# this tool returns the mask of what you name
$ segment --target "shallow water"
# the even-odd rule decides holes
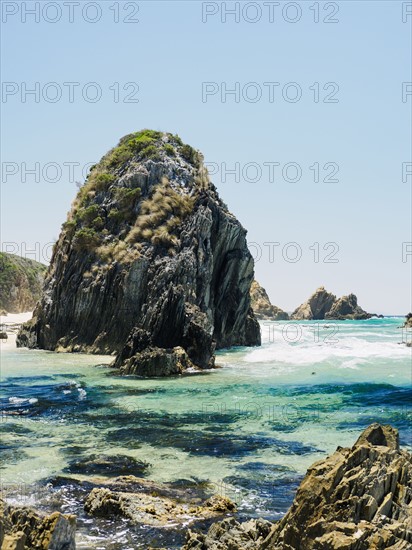
[[[222,368],[199,375],[149,380],[115,376],[107,365],[113,358],[4,348],[1,358],[1,478],[3,496],[20,504],[33,504],[45,510],[58,509],[79,515],[78,547],[110,549],[145,548],[151,545],[177,549],[183,539],[178,531],[131,527],[122,520],[97,520],[85,516],[81,505],[88,491],[64,479],[73,474],[102,475],[100,470],[85,471],[84,462],[92,455],[117,455],[115,476],[126,472],[158,481],[173,482],[178,486],[203,487],[203,482],[212,483],[208,490],[229,496],[238,504],[241,517],[260,516],[278,519],[291,504],[295,490],[308,466],[341,446],[352,445],[364,427],[375,421],[392,424],[400,430],[401,445],[411,447],[411,348],[400,345],[402,317],[353,322],[262,323],[263,346],[259,348],[242,348],[220,351],[216,361]],[[134,468],[127,457],[139,460]]]

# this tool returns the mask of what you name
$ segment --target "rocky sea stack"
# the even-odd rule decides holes
[[[174,135],[148,129],[126,136],[93,167],[85,184],[78,194],[56,244],[45,282],[44,292],[31,321],[24,325],[17,339],[18,345],[60,351],[118,354],[116,365],[122,372],[143,375],[177,374],[190,367],[203,368],[213,367],[215,349],[237,345],[260,345],[260,328],[250,306],[250,288],[254,273],[254,263],[246,243],[246,231],[221,200],[204,167],[202,155]]]
[[[337,299],[335,295],[329,292],[322,286],[317,289],[310,297],[307,301],[300,305],[291,315],[291,319],[296,320],[322,320],[326,319],[333,320],[345,320],[347,319],[356,320],[370,319],[374,314],[367,313],[357,304],[357,298],[354,294],[350,294]]]
[[[43,282],[47,267],[39,262],[7,253],[0,253],[0,310],[10,313],[20,313],[32,310],[41,296]]]
[[[281,320],[288,320],[290,315],[278,307],[271,304],[269,297],[265,289],[255,280],[252,283],[250,291],[252,308],[256,316],[260,320],[270,320],[274,321]]]

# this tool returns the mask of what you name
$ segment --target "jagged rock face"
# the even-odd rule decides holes
[[[64,515],[58,512],[53,513],[47,516],[41,515],[27,507],[16,507],[8,505],[0,499],[0,545],[3,550],[24,550],[29,549],[58,550],[75,550],[75,541],[76,517],[72,515]]]
[[[272,524],[268,521],[261,519],[240,523],[233,518],[227,518],[222,521],[214,523],[206,534],[199,533],[189,530],[187,534],[187,539],[186,543],[181,550],[258,550],[263,541],[268,535],[271,529]]]
[[[374,424],[363,433],[352,448],[338,448],[336,452],[325,460],[315,463],[308,471],[298,490],[294,503],[282,520],[274,526],[272,532],[262,545],[260,549],[287,550],[365,550],[369,549],[382,550],[388,548],[399,550],[412,548],[412,455],[400,450],[397,430],[390,427]]]
[[[251,299],[251,305],[256,318],[260,320],[289,320],[289,315],[281,309],[271,304],[269,297],[265,289],[255,280],[252,283],[250,291]]]
[[[357,297],[353,294],[349,294],[348,296],[344,296],[338,299],[333,305],[330,311],[325,314],[325,319],[354,319],[358,320],[367,319],[371,317],[371,315],[362,309],[357,303]]]
[[[307,301],[299,306],[291,315],[291,319],[296,320],[320,320],[324,319],[326,314],[332,307],[336,300],[336,296],[326,291],[324,287],[320,287],[315,292]]]
[[[405,451],[400,450],[398,432],[393,427],[373,424],[364,431],[352,448],[340,448],[331,456],[314,464],[308,471],[298,490],[293,504],[282,520],[271,525],[263,520],[257,520],[241,523],[232,518],[213,524],[206,535],[188,530],[187,541],[181,550],[383,550],[389,548],[393,550],[409,550],[412,546],[412,456]]]
[[[33,260],[6,253],[0,253],[0,310],[10,313],[19,313],[33,310],[37,302],[41,296],[42,288],[47,267],[40,263]]]
[[[160,365],[158,375],[169,374],[177,360],[173,348],[181,347],[196,368],[212,367],[214,349],[236,345],[260,345],[260,329],[251,309],[249,291],[253,276],[253,259],[247,248],[245,230],[220,199],[203,166],[202,156],[175,136],[152,131],[143,131],[126,137],[93,168],[85,185],[80,191],[56,244],[46,280],[44,293],[31,321],[24,326],[17,339],[18,345],[54,350],[120,354],[116,366],[121,367],[127,362],[124,372],[146,375],[147,368],[140,372],[139,353],[160,350],[173,356],[166,366],[166,373]]]
[[[412,328],[412,313],[408,313],[406,316],[404,325],[402,326],[405,328]]]
[[[349,319],[356,320],[369,319],[372,315],[363,310],[357,303],[357,298],[354,294],[350,294],[337,299],[336,296],[326,291],[324,287],[320,287],[315,292],[307,301],[299,306],[291,315],[291,319],[296,320],[321,320],[325,319],[334,320],[342,320]]]

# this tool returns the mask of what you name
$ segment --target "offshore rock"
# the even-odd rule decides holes
[[[58,351],[118,354],[115,365],[123,372],[147,376],[177,374],[189,368],[205,369],[214,366],[214,349],[239,345],[260,345],[260,328],[250,305],[250,288],[254,273],[254,263],[246,242],[246,231],[221,200],[204,167],[202,155],[171,134],[146,130],[125,137],[91,171],[85,185],[81,188],[55,246],[42,297],[31,320],[21,328],[16,345]]]
[[[357,303],[357,298],[354,294],[350,294],[337,299],[335,295],[326,291],[323,286],[316,290],[314,294],[305,302],[298,307],[291,315],[291,320],[344,320],[348,319],[357,320],[370,319],[372,315],[363,310]]]
[[[274,525],[272,532],[262,545],[260,549],[287,550],[367,550],[371,549],[382,550],[389,548],[393,550],[405,550],[412,547],[412,456],[399,448],[398,431],[391,427],[374,424],[366,429],[352,448],[340,448],[330,457],[314,464],[308,471],[297,492],[293,505],[281,521]]]
[[[265,289],[255,280],[252,283],[250,291],[251,299],[251,305],[256,318],[260,320],[271,320],[275,321],[280,320],[288,320],[289,316],[287,313],[278,307],[271,304],[269,297]]]
[[[405,317],[405,321],[403,327],[404,328],[412,328],[412,313],[408,313]]]
[[[326,314],[332,307],[336,300],[336,296],[326,291],[323,286],[317,289],[314,294],[311,295],[309,299],[298,307],[291,315],[291,320],[323,320]]]

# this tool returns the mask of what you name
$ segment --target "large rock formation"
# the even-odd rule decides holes
[[[403,327],[404,328],[412,328],[412,313],[408,313],[405,317],[405,321]]]
[[[47,266],[33,260],[6,253],[0,253],[0,310],[10,313],[19,313],[33,310],[37,302],[40,298]]]
[[[282,520],[274,524],[269,534],[262,541],[262,535],[268,527],[264,524],[260,526],[257,522],[240,524],[231,520],[226,520],[211,527],[206,535],[189,532],[184,550],[229,550],[233,548],[240,550],[373,550],[406,550],[412,548],[412,456],[399,448],[398,432],[391,427],[374,424],[365,430],[352,448],[338,448],[333,455],[314,464],[308,471],[298,490],[293,504]]]
[[[269,297],[265,289],[255,280],[252,283],[250,291],[252,308],[257,319],[262,320],[271,320],[275,321],[280,320],[289,320],[289,315],[278,307],[271,304]]]
[[[41,515],[29,508],[25,507],[18,507],[7,505],[4,501],[0,499],[0,546],[2,550],[29,550],[33,549],[52,550],[75,550],[75,541],[76,519],[74,515],[64,515],[58,512],[52,514],[47,516]]]
[[[403,342],[405,342],[407,347],[412,347],[412,335],[410,331],[412,328],[412,313],[408,313],[405,317],[405,321],[401,328],[405,329],[404,334],[402,341]]]
[[[329,458],[314,464],[308,471],[298,490],[294,503],[283,519],[273,527],[273,531],[263,545],[261,549],[304,550],[319,550],[340,549],[344,550],[391,549],[396,550],[412,548],[412,456],[404,451],[400,451],[397,431],[389,426],[374,424],[363,433],[352,448],[339,449]]]
[[[357,298],[354,294],[350,294],[337,299],[335,295],[326,291],[323,286],[316,290],[314,294],[305,302],[298,307],[291,315],[291,320],[321,320],[325,319],[334,320],[343,320],[350,319],[355,320],[370,319],[372,315],[363,310],[357,303]]]
[[[146,130],[125,137],[94,167],[76,199],[56,245],[46,278],[44,293],[31,321],[24,326],[18,337],[17,345],[53,350],[119,354],[116,364],[123,372],[146,375],[176,374],[188,367],[205,368],[213,366],[215,348],[260,344],[260,328],[250,306],[250,286],[253,279],[253,259],[247,247],[245,230],[220,199],[204,168],[201,154],[171,134]]]
[[[293,320],[323,320],[326,314],[332,307],[336,300],[336,296],[326,291],[323,286],[317,289],[310,297],[307,301],[302,304],[292,313],[290,318]]]
[[[341,320],[350,319],[357,320],[368,319],[372,317],[372,315],[363,310],[357,303],[357,298],[354,294],[350,294],[340,298],[335,302],[330,310],[325,315],[325,319],[337,319]]]

